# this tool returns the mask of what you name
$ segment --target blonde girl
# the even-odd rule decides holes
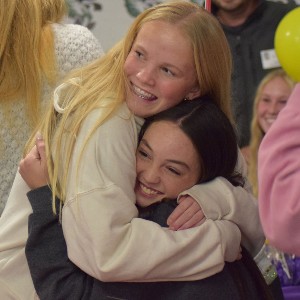
[[[262,80],[258,86],[254,100],[253,111],[253,116],[251,124],[251,138],[249,148],[249,180],[252,185],[253,189],[253,193],[257,198],[258,194],[258,181],[257,174],[258,152],[259,147],[264,136],[266,132],[259,120],[258,107],[261,101],[271,101],[269,94],[267,97],[264,93],[264,90],[267,84],[270,84],[273,80],[278,78],[282,80],[285,84],[285,88],[279,96],[281,97],[280,101],[286,103],[289,96],[293,89],[295,82],[287,75],[283,69],[276,69],[276,70],[269,72]],[[281,105],[279,109],[274,113],[277,118],[277,115],[284,106],[285,105]],[[275,86],[278,82],[274,82]],[[287,94],[285,90],[289,91]]]

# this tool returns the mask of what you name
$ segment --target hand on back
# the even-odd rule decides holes
[[[49,182],[46,154],[45,151],[45,142],[39,134],[36,139],[36,144],[26,156],[20,161],[19,168],[19,172],[24,180],[31,189],[35,189],[43,186],[48,184]]]

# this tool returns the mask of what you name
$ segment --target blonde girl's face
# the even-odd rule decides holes
[[[200,177],[200,163],[197,151],[191,141],[181,129],[174,123],[166,121],[159,121],[150,125],[146,131],[138,147],[136,156],[137,166],[137,177],[135,189],[137,204],[143,207],[148,206],[156,202],[159,202],[164,199],[175,199],[179,193],[191,187],[197,183]]]
[[[258,101],[257,110],[257,117],[259,125],[264,133],[268,131],[276,119],[279,113],[283,108],[286,104],[289,97],[293,89],[286,83],[284,79],[278,76],[273,79],[266,84],[262,90],[260,97]]]
[[[126,101],[129,108],[135,115],[144,118],[153,115],[166,109],[174,106],[179,103],[185,98],[193,99],[200,95],[199,88],[197,82],[192,48],[190,43],[177,26],[161,21],[151,21],[144,24],[138,34],[134,42],[131,50],[125,62],[124,67],[125,73],[130,83],[130,87],[127,92]]]

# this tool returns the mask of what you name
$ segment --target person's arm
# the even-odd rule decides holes
[[[48,185],[26,193],[34,212],[29,216],[28,229],[28,239],[25,248],[25,252],[33,283],[40,300],[54,299],[59,300],[69,299],[76,300],[123,299],[137,300],[144,299],[154,299],[150,296],[146,297],[149,291],[153,290],[153,286],[146,283],[120,283],[122,282],[107,283],[99,281],[85,273],[68,259],[67,248],[59,218],[59,214],[53,214],[52,207],[52,192]],[[155,288],[163,287],[158,283]],[[57,200],[57,204],[59,208],[59,201]]]
[[[175,232],[161,227],[155,223],[133,217],[136,211],[132,206],[131,200],[124,196],[120,199],[120,189],[116,187],[104,194],[98,193],[89,194],[88,197],[80,196],[76,203],[63,208],[63,227],[68,246],[69,258],[84,271],[103,281],[148,281],[181,280],[194,280],[208,277],[222,270],[225,260],[236,260],[240,241],[240,232],[235,224],[221,220],[213,221],[208,219],[201,225],[195,228]],[[77,219],[76,211],[80,211]],[[103,199],[104,196],[110,200]],[[92,196],[96,200],[91,200]]]
[[[28,238],[25,249],[25,253],[33,282],[37,293],[40,299],[68,299],[72,294],[72,299],[98,299],[101,295],[101,287],[98,291],[98,298],[92,298],[93,290],[97,289],[96,280],[83,272],[67,258],[67,248],[63,234],[62,228],[59,222],[59,214],[55,215],[52,211],[52,194],[49,186],[45,186],[29,192],[27,195],[32,207],[33,212],[29,217]]]
[[[142,299],[153,299],[150,295],[146,298],[147,291],[153,290],[153,286],[146,283],[134,284],[136,283],[123,283],[117,282],[111,283],[107,283],[99,281],[85,273],[68,259],[67,248],[59,218],[59,214],[53,214],[52,207],[52,194],[51,190],[47,185],[26,193],[34,212],[29,216],[28,229],[28,239],[25,248],[25,252],[33,283],[40,300],[54,299],[59,300],[69,299],[76,300],[121,299],[139,300]],[[159,288],[162,286],[158,283],[155,287]],[[57,200],[57,204],[59,208],[59,201]]]
[[[264,234],[260,222],[257,201],[252,194],[241,187],[236,187],[220,176],[212,181],[204,184],[195,186],[181,194],[185,195],[188,194],[196,200],[201,207],[206,219],[217,220],[229,220],[237,225],[241,231],[242,235],[242,245],[254,256],[257,254],[263,245],[265,240]]]
[[[297,84],[294,89],[285,107],[280,113],[275,122],[265,136],[259,148],[258,163],[259,197],[259,208],[261,220],[266,236],[270,243],[285,252],[300,255],[300,185],[299,185],[300,171],[300,84]]]
[[[263,245],[265,240],[264,234],[260,223],[257,200],[252,194],[250,186],[246,176],[247,171],[247,167],[240,151],[239,153],[239,160],[236,169],[246,180],[244,187],[235,187],[225,179],[221,177],[219,177],[207,183],[194,186],[190,189],[182,193],[179,197],[183,195],[188,195],[195,199],[201,207],[202,211],[206,219],[219,220],[221,219],[233,221],[239,228],[242,234],[242,243],[253,256],[254,257],[259,251]]]
[[[48,185],[31,191],[27,195],[32,207],[33,211],[29,218],[29,231],[28,240],[25,248],[25,252],[34,285],[38,295],[41,300],[48,299],[69,299],[71,295],[73,299],[89,300],[107,298],[137,299],[153,299],[148,293],[153,289],[163,289],[167,287],[156,282],[154,286],[147,283],[106,283],[99,281],[85,273],[69,260],[67,253],[67,248],[58,214],[56,216],[52,211],[52,194]],[[160,212],[157,212],[153,221],[160,222],[162,226],[170,208],[160,208]],[[227,221],[222,221],[226,228]]]

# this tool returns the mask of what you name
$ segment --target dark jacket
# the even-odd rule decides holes
[[[276,2],[272,1],[260,0],[257,8],[242,25],[235,27],[231,27],[221,24],[223,28],[231,49],[233,60],[232,91],[232,102],[233,112],[237,125],[239,141],[239,145],[242,147],[249,144],[250,138],[250,127],[252,116],[253,105],[256,88],[261,80],[271,69],[264,69],[262,64],[261,51],[264,50],[274,49],[274,37],[277,26],[283,17],[292,9],[296,7],[295,3],[291,1],[286,4],[280,1]],[[213,5],[212,10],[213,14],[217,15],[217,7]]]
[[[199,281],[175,282],[133,283],[105,283],[97,280],[82,271],[68,259],[66,246],[62,229],[57,216],[52,213],[51,200],[51,190],[47,187],[43,187],[28,193],[28,197],[34,211],[29,218],[29,237],[25,250],[28,263],[35,288],[41,300],[47,299],[56,300],[62,299],[67,300],[86,299],[84,300],[105,299],[158,300],[193,300],[197,299],[218,300],[233,300],[237,299],[250,300],[266,299],[261,293],[248,269],[242,261],[226,264],[222,272],[208,278]],[[165,226],[167,218],[176,206],[175,200],[154,205],[140,213],[143,217]]]

